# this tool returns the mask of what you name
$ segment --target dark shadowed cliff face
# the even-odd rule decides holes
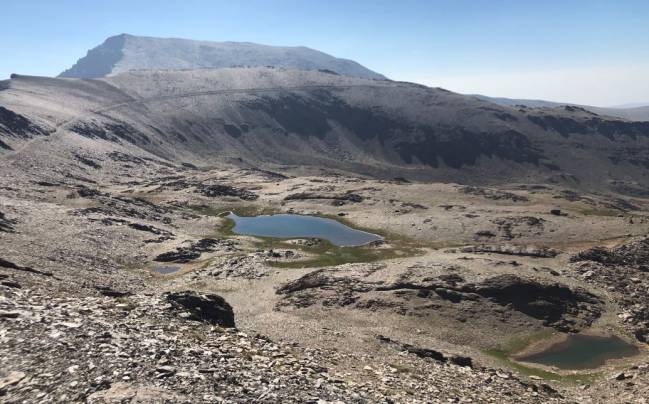
[[[289,70],[270,68],[233,68],[219,70],[134,72],[96,80],[66,80],[17,76],[8,82],[0,93],[0,153],[10,153],[20,139],[54,133],[54,138],[68,134],[92,140],[102,147],[139,149],[169,160],[207,164],[217,161],[232,161],[250,165],[295,164],[338,169],[382,177],[402,176],[413,179],[475,183],[570,181],[572,185],[606,188],[611,184],[630,186],[639,191],[647,186],[644,170],[649,166],[649,124],[606,117],[578,108],[531,109],[501,106],[443,90],[409,83],[363,79],[317,71]]]
[[[476,165],[480,157],[494,158],[523,164],[527,163],[538,167],[539,162],[544,156],[532,146],[529,140],[522,134],[513,130],[492,133],[486,132],[473,132],[460,128],[427,128],[411,141],[397,143],[396,147],[403,160],[409,164],[417,161],[435,168],[440,167],[440,162],[449,167],[456,169],[460,169],[465,166],[471,166]]]
[[[29,138],[35,136],[48,134],[47,130],[37,125],[24,116],[16,113],[4,107],[0,106],[0,135],[17,138]]]

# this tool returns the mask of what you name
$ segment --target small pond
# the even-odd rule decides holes
[[[591,369],[603,365],[608,359],[617,359],[632,356],[639,352],[637,347],[628,343],[616,336],[598,336],[575,334],[571,334],[563,341],[552,345],[543,351],[524,356],[518,357],[515,359],[522,361],[541,364],[567,370]]]
[[[172,274],[177,272],[181,269],[180,268],[179,266],[155,266],[157,267],[153,267],[153,272],[158,274],[165,275]]]
[[[311,216],[288,214],[265,215],[250,217],[241,217],[231,212],[227,217],[235,221],[235,226],[232,230],[235,234],[289,239],[300,238],[317,238],[327,240],[337,246],[358,246],[382,239],[381,236],[351,228],[333,219]]]

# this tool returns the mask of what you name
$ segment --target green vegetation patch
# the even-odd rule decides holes
[[[584,209],[580,209],[579,212],[580,213],[585,216],[590,216],[611,217],[615,217],[622,213],[623,212],[618,210],[612,209],[601,209],[591,208],[588,208]]]
[[[350,221],[337,216],[329,215],[319,215],[323,217],[333,219],[349,227],[376,234],[382,237],[389,246],[374,247],[370,245],[341,247],[334,245],[326,240],[321,240],[313,245],[288,244],[286,239],[269,237],[251,236],[260,241],[254,242],[254,246],[259,249],[293,249],[302,251],[309,258],[296,261],[268,260],[269,265],[280,268],[303,268],[333,266],[349,263],[372,262],[389,259],[419,255],[423,253],[421,244],[396,234],[360,227]],[[276,214],[281,212],[273,208],[253,205],[233,205],[217,207],[193,206],[192,211],[199,214],[213,216],[221,216],[224,222],[218,230],[219,237],[232,237],[236,235],[233,231],[235,224],[234,220],[225,217],[229,211],[239,216],[252,216]]]

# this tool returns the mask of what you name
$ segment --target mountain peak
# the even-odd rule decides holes
[[[247,42],[219,42],[203,41],[175,38],[161,38],[138,36],[123,33],[108,38],[100,45],[92,49],[72,67],[60,74],[60,77],[79,78],[97,78],[135,70],[170,70],[207,69],[244,66],[248,67],[269,66],[305,70],[325,70],[348,76],[375,79],[385,79],[385,77],[351,60],[338,58],[316,50],[301,46],[297,47],[284,47],[264,45]]]

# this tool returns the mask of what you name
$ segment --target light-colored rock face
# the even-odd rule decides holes
[[[102,44],[91,50],[71,68],[62,73],[59,77],[78,78],[96,78],[136,70],[183,70],[208,69],[245,66],[249,67],[268,66],[306,70],[326,70],[348,76],[376,79],[385,79],[385,77],[364,67],[353,61],[339,58],[305,47],[279,47],[239,42],[215,42],[168,38],[141,37],[123,34],[109,38]]]

